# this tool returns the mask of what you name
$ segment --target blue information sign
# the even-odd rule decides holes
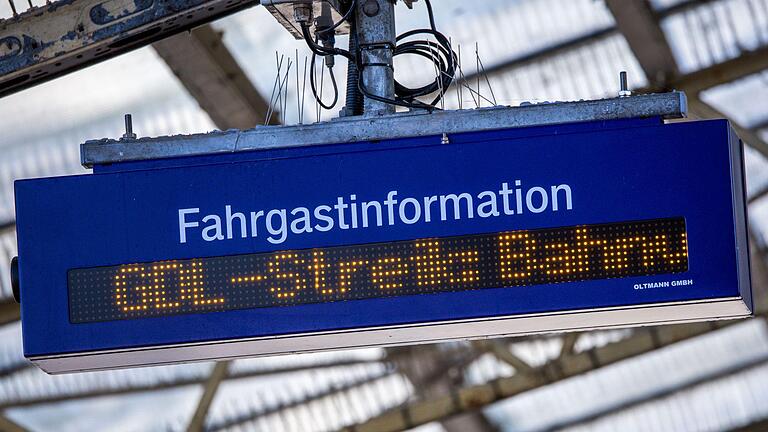
[[[741,144],[725,120],[667,124],[651,119],[594,122],[454,134],[446,144],[439,136],[255,151],[99,165],[91,175],[16,181],[21,300],[25,355],[49,372],[59,372],[327,349],[748,316],[751,312]]]

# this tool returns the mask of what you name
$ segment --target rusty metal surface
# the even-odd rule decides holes
[[[258,0],[59,0],[49,5],[32,8],[12,18],[0,21],[0,97],[112,57],[248,7],[259,4]]]

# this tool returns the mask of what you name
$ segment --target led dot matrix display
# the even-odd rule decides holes
[[[281,306],[372,298],[568,282],[684,272],[688,270],[688,250],[684,218],[654,220],[517,231],[369,244],[135,264],[69,270],[70,321],[77,323],[153,317],[169,315]]]

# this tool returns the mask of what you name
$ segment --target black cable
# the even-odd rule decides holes
[[[444,93],[451,85],[458,60],[451,47],[449,40],[441,33],[434,30],[422,29],[407,32],[397,37],[397,45],[393,55],[417,55],[425,58],[435,64],[438,75],[432,83],[416,88],[409,88],[395,80],[395,92],[398,98],[408,101],[412,101],[419,97],[426,96],[435,92],[440,92],[430,104],[433,106],[442,98]],[[438,42],[424,39],[401,42],[405,39],[422,34],[432,35]]]
[[[315,74],[314,74],[316,59],[316,54],[313,53],[311,57],[310,74],[310,82],[311,90],[316,100],[320,105],[322,107],[327,110],[334,108],[338,101],[339,95],[337,84],[334,72],[332,66],[328,66],[330,76],[333,87],[334,97],[332,103],[326,105],[318,93],[316,87]]]
[[[398,36],[393,51],[393,58],[398,55],[417,55],[427,59],[435,65],[439,75],[431,83],[415,88],[407,87],[395,80],[395,98],[391,99],[373,94],[367,90],[362,79],[348,81],[348,93],[357,83],[357,90],[368,98],[389,104],[411,108],[426,109],[431,111],[437,109],[435,105],[441,100],[453,81],[458,60],[448,38],[437,30],[431,0],[425,0],[430,24],[430,28],[413,30]],[[313,71],[317,55],[322,57],[340,55],[346,57],[350,62],[350,67],[355,64],[359,77],[362,77],[365,67],[373,65],[363,63],[362,50],[375,47],[361,45],[353,22],[350,34],[350,51],[335,48],[332,41],[333,33],[328,34],[350,18],[357,5],[356,0],[352,0],[348,9],[341,20],[329,27],[315,30],[315,39],[311,38],[309,23],[305,22],[301,23],[302,36],[313,54],[311,71]],[[338,101],[338,89],[331,62],[326,62],[334,89],[333,103],[327,106],[317,94],[314,73],[310,77],[310,83],[315,98],[324,109],[332,109]],[[438,92],[438,94],[430,103],[421,102],[418,98]],[[427,39],[405,40],[418,35],[431,35],[437,42]],[[324,40],[324,46],[319,45],[317,37]]]
[[[338,102],[339,96],[338,87],[333,69],[333,62],[325,62],[325,66],[328,68],[333,89],[333,100],[330,104],[326,104],[318,93],[314,72],[316,63],[316,56],[321,56],[325,59],[326,56],[341,55],[349,59],[350,63],[355,62],[355,56],[349,51],[337,49],[333,46],[334,42],[334,34],[326,34],[336,28],[349,18],[351,13],[354,9],[355,0],[353,0],[347,12],[340,21],[327,28],[320,29],[316,29],[314,41],[309,33],[309,25],[306,21],[301,23],[302,34],[306,43],[312,52],[310,71],[310,82],[311,90],[315,99],[322,108],[329,110],[335,107]],[[317,43],[318,38],[324,38],[326,46],[322,46]]]
[[[347,11],[341,19],[330,27],[318,30],[316,30],[316,34],[324,34],[337,28],[350,18],[356,6],[356,0],[352,0],[349,6]]]
[[[316,41],[313,40],[309,32],[309,24],[305,22],[301,23],[302,34],[306,43],[314,54],[319,55],[324,57],[328,55],[341,55],[351,60],[355,61],[355,56],[348,51],[342,49],[334,48],[328,48],[318,45]]]
[[[418,55],[431,61],[437,67],[438,75],[432,83],[416,88],[409,88],[395,80],[395,98],[391,99],[371,94],[365,87],[361,79],[359,83],[359,90],[366,96],[377,101],[410,108],[418,108],[432,110],[438,109],[434,106],[438,103],[452,83],[458,61],[456,53],[452,49],[449,39],[436,29],[434,14],[430,0],[425,0],[431,28],[412,30],[396,37],[396,45],[393,51],[393,58],[398,55]],[[402,41],[415,36],[424,34],[433,36],[437,41],[425,40],[418,40]],[[424,103],[417,99],[435,92],[440,92],[431,103]],[[358,67],[361,75],[366,65],[362,63],[362,56],[358,55]]]
[[[432,5],[430,0],[425,0],[425,3],[427,8],[429,20],[430,22],[430,26],[433,31],[437,32]]]
[[[329,72],[333,88],[334,96],[333,101],[328,105],[325,104],[318,93],[316,87],[316,82],[314,76],[315,59],[316,57],[314,53],[312,57],[310,69],[313,73],[310,73],[310,81],[311,89],[316,100],[320,105],[322,107],[327,110],[334,108],[338,101],[339,95],[337,84],[334,72],[332,67],[328,67]]]
[[[347,116],[355,116],[363,114],[364,110],[364,102],[363,95],[359,89],[360,72],[357,67],[357,62],[349,60],[348,63],[347,74],[346,93],[345,108]],[[356,17],[353,15],[349,21],[350,25],[350,31],[349,44],[348,48],[351,53],[358,53],[357,39],[356,34]]]

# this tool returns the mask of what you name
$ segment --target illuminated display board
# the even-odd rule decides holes
[[[658,220],[509,232],[314,249],[160,262],[71,270],[68,277],[71,321],[75,323],[163,316],[171,314],[194,313],[421,294],[578,281],[685,272],[689,267],[684,219],[674,218]]]
[[[667,124],[648,118],[452,134],[447,145],[440,136],[297,147],[95,165],[92,175],[20,180],[15,183],[19,273],[24,355],[51,373],[346,348],[743,317],[751,315],[751,304],[741,144],[726,121],[703,121]],[[486,112],[489,116],[512,115],[502,108]],[[165,145],[137,140],[132,146]]]

